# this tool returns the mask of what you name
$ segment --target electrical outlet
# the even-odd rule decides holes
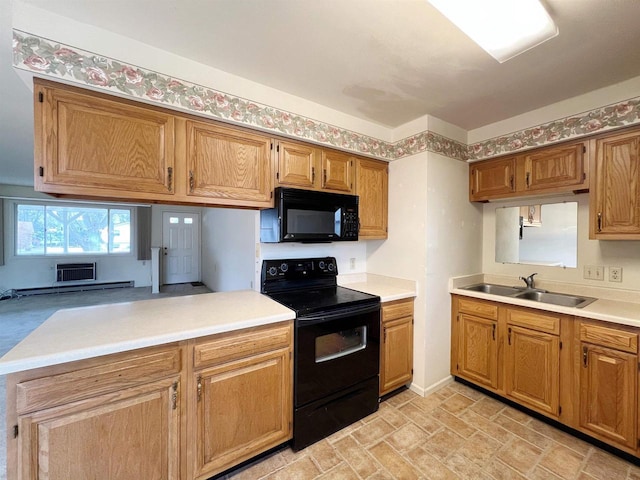
[[[609,281],[612,282],[622,282],[622,267],[609,267]]]
[[[355,270],[356,266],[356,259],[357,258],[354,257],[350,258],[350,268],[351,270]]]

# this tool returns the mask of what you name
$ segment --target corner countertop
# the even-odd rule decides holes
[[[535,282],[538,287],[554,292],[587,296],[596,298],[597,300],[583,308],[567,307],[508,297],[465,290],[463,287],[483,282],[509,286],[517,285],[518,281],[498,276],[478,274],[451,278],[449,282],[449,293],[510,304],[570,315],[640,328],[640,296],[638,292],[634,291],[552,282]]]
[[[0,375],[90,358],[256,326],[294,319],[296,313],[256,291],[246,290],[156,299],[59,310],[0,359]]]
[[[338,284],[341,286],[366,293],[379,296],[382,303],[397,300],[416,297],[417,294],[415,281],[373,274],[362,273],[364,274],[350,274],[338,276]]]

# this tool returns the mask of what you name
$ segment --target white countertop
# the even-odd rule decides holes
[[[514,282],[501,282],[490,279],[485,279],[482,274],[464,277],[455,277],[450,280],[449,293],[494,301],[502,303],[516,305],[592,319],[636,327],[640,327],[640,293],[625,291],[611,291],[611,289],[599,289],[595,287],[588,287],[573,285],[561,285],[539,284],[538,286],[549,291],[595,297],[597,300],[583,308],[567,307],[532,301],[466,290],[462,287],[484,282],[512,286],[518,284]],[[638,298],[638,303],[628,300]]]
[[[386,302],[408,298],[412,298],[416,296],[416,284],[414,281],[379,275],[366,273],[364,274],[342,275],[338,277],[338,282],[341,286],[379,296],[382,303]]]
[[[158,345],[287,320],[295,319],[295,312],[259,293],[250,290],[145,300],[59,310],[0,359],[0,375]],[[416,293],[415,282],[377,275],[360,274],[342,276],[340,285],[356,290],[380,296],[382,302],[414,297]]]
[[[55,313],[4,356],[0,360],[0,374],[5,374],[163,344],[287,320],[295,319],[295,312],[255,291],[246,290],[147,300],[60,310]]]

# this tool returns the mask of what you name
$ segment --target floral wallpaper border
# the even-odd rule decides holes
[[[393,160],[427,151],[460,160],[477,160],[514,152],[591,134],[600,131],[640,123],[640,96],[632,99],[469,145],[445,137],[434,132],[424,131],[393,143],[358,133],[289,112],[136,66],[14,29],[13,34],[13,65],[17,68],[53,77],[157,104],[161,106],[179,108],[202,116],[250,127],[382,159]]]
[[[167,107],[176,107],[204,116],[237,124],[252,127],[357,153],[390,160],[428,150],[461,160],[465,159],[467,146],[432,132],[423,132],[396,143],[392,143],[361,134],[222,92],[125,63],[17,30],[13,30],[13,65],[17,68],[50,76],[143,100]]]
[[[625,101],[549,122],[530,128],[469,145],[466,156],[467,160],[478,160],[499,155],[506,154],[593,134],[598,132],[640,123],[640,96]]]

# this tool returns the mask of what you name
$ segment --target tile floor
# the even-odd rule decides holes
[[[640,468],[563,432],[470,388],[458,383],[452,383],[425,398],[407,390],[382,403],[378,412],[316,444],[296,453],[287,448],[226,477],[233,480],[290,480],[325,479],[329,480],[437,479],[510,480],[522,479],[551,480],[564,479],[587,480],[640,480]]]

